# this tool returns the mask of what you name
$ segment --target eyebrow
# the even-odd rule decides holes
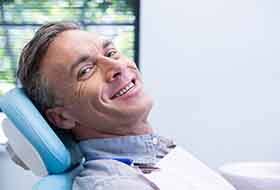
[[[88,55],[83,55],[81,56],[71,65],[70,70],[71,75],[72,74],[75,68],[81,64],[82,63],[89,59],[91,57]]]
[[[112,41],[112,40],[105,39],[103,42],[102,46],[103,48],[104,49],[111,45],[114,45]]]

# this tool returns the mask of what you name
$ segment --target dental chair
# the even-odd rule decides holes
[[[71,190],[72,188],[73,179],[82,169],[82,156],[77,146],[71,138],[70,136],[65,135],[59,138],[59,133],[53,131],[52,129],[21,88],[14,88],[3,96],[0,97],[0,108],[7,116],[0,125],[8,139],[8,142],[10,147],[24,165],[32,171],[36,176],[42,176],[41,180],[33,186],[32,190]]]

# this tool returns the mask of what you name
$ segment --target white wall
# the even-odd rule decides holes
[[[214,168],[228,161],[245,160],[280,160],[280,30],[280,0],[274,0],[175,0],[171,1],[163,0],[142,0],[141,15],[141,58],[140,62],[147,89],[155,97],[155,106],[151,116],[153,127],[163,134],[173,137],[182,145],[199,158]]]

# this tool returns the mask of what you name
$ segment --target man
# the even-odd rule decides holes
[[[203,189],[230,190],[234,189],[219,176],[189,154],[180,149],[170,140],[159,136],[154,133],[147,120],[148,115],[152,107],[152,99],[145,93],[140,74],[135,64],[116,49],[111,41],[103,39],[99,35],[81,30],[77,24],[62,22],[45,24],[36,32],[34,37],[23,49],[19,62],[18,76],[27,94],[42,113],[53,126],[71,132],[78,143],[86,160],[83,171],[74,179],[73,190],[129,190],[133,189],[140,190],[171,189],[175,187],[180,190],[191,189]]]
[[[140,74],[135,64],[118,51],[111,41],[102,38],[94,33],[83,31],[75,23],[59,22],[43,25],[36,33],[33,39],[23,49],[19,63],[18,76],[26,92],[50,123],[57,127],[70,131],[79,143],[81,150],[86,158],[85,169],[74,181],[73,189],[89,190],[98,189],[142,189],[148,190],[157,189],[154,185],[139,174],[152,172],[156,170],[155,164],[169,152],[175,145],[172,141],[154,134],[147,119],[149,113],[152,107],[152,99],[145,93]],[[133,161],[134,167],[128,166],[127,161]]]

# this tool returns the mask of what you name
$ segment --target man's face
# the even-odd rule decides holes
[[[150,97],[145,94],[140,74],[134,62],[128,59],[119,52],[110,41],[103,39],[95,34],[79,30],[69,30],[58,35],[50,45],[42,61],[41,73],[46,77],[57,98],[63,105],[63,110],[82,126],[91,127],[102,132],[111,132],[123,130],[119,128],[114,129],[115,126],[128,126],[140,120],[145,120],[152,106],[152,101]]]

